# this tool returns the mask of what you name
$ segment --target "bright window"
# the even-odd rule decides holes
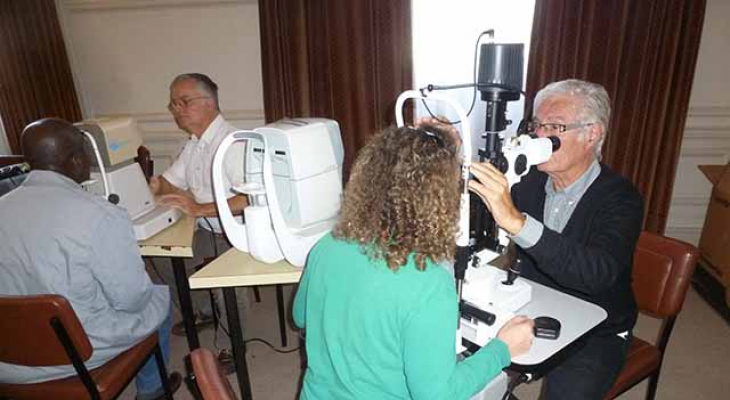
[[[473,82],[474,54],[476,40],[481,32],[491,29],[495,31],[494,42],[499,43],[525,43],[525,72],[526,74],[535,0],[460,0],[449,2],[434,0],[413,0],[412,7],[414,88],[420,88],[430,84],[449,85]],[[474,155],[477,148],[484,148],[484,141],[478,136],[484,131],[486,102],[481,101],[478,91],[476,102],[470,117]],[[507,132],[514,132],[522,118],[523,100],[508,103],[508,119],[515,121],[508,127]],[[466,112],[471,104],[473,89],[469,88],[440,92],[458,100]],[[445,105],[429,101],[429,108],[435,113],[456,120],[456,114]],[[420,104],[417,108],[417,116],[428,115]],[[484,36],[480,43],[488,42],[488,38]]]
[[[0,155],[11,155],[12,153],[10,149],[3,123],[2,116],[0,116]]]

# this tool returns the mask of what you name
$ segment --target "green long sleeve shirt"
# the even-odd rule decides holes
[[[391,271],[383,260],[371,260],[364,254],[359,245],[338,240],[328,234],[312,249],[295,298],[293,315],[296,326],[306,329],[306,345],[308,364],[300,399],[468,399],[482,389],[511,362],[506,344],[500,340],[494,340],[466,360],[457,363],[455,351],[456,331],[458,314],[456,293],[453,278],[445,269],[429,262],[424,271],[418,271],[412,258],[396,272]]]

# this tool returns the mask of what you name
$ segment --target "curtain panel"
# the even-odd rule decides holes
[[[533,27],[527,83],[527,91],[531,98],[542,87],[551,82],[571,78],[588,80],[605,86],[611,97],[613,110],[608,134],[603,147],[603,162],[633,181],[643,195],[645,204],[644,229],[663,234],[666,224],[688,107],[704,18],[706,0],[537,0]]]
[[[79,121],[82,117],[55,5],[54,0],[0,0],[0,110],[10,147],[14,154],[20,154],[20,135],[27,124],[43,117],[58,117],[72,122]]]
[[[394,105],[398,94],[412,85],[411,28],[411,9],[409,0],[259,0],[265,114],[268,123],[284,117],[325,117],[339,121],[345,153],[344,177],[349,176],[349,169],[358,151],[373,134],[394,122]]]

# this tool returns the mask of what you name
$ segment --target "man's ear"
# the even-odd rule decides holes
[[[87,165],[87,159],[85,154],[81,153],[78,153],[71,155],[67,163],[68,168],[69,172],[73,174],[73,179],[80,183],[88,178],[89,165]]]
[[[83,163],[83,160],[80,154],[76,153],[77,154],[72,154],[69,159],[69,165],[75,170],[79,170]]]
[[[603,135],[603,128],[601,125],[597,124],[592,124],[589,128],[587,140],[590,145],[594,145],[600,140]]]

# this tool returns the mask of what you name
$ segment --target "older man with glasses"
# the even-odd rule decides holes
[[[226,136],[238,129],[225,120],[220,111],[218,96],[218,87],[208,76],[198,73],[190,73],[177,76],[170,85],[170,95],[168,107],[178,127],[190,135],[180,155],[162,175],[151,179],[150,186],[159,203],[179,208],[187,215],[198,218],[198,227],[194,240],[194,259],[186,264],[189,274],[194,272],[194,267],[201,264],[204,258],[218,255],[230,247],[224,236],[217,214],[212,185],[212,161],[219,144]],[[224,160],[224,183],[231,194],[228,203],[233,214],[241,214],[248,203],[245,195],[234,195],[229,188],[244,183],[244,168],[245,144],[239,142],[230,148]],[[213,310],[204,292],[196,291],[192,293],[193,306],[196,311],[196,330],[212,326]],[[169,285],[174,283],[170,268],[157,269]],[[173,334],[184,335],[186,331],[181,321],[172,327]]]
[[[642,197],[632,184],[600,162],[602,145],[607,134],[610,114],[610,100],[605,89],[600,85],[579,80],[567,80],[549,84],[537,94],[534,104],[535,117],[528,127],[541,137],[558,136],[562,145],[548,161],[540,165],[510,190],[506,177],[489,163],[474,164],[472,169],[475,179],[468,184],[490,209],[497,224],[509,233],[518,250],[522,275],[532,280],[601,306],[609,316],[585,341],[585,346],[547,374],[542,390],[542,399],[602,399],[616,378],[623,364],[637,316],[637,310],[631,283],[633,255],[642,225],[643,207]]]

